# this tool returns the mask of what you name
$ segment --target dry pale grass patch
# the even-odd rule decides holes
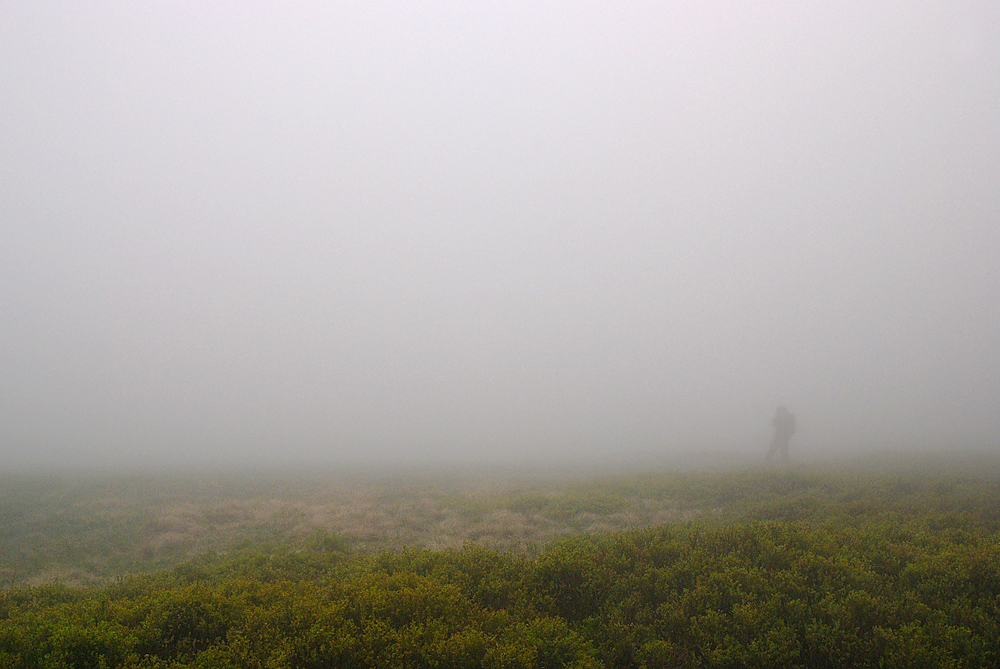
[[[679,510],[670,501],[634,499],[612,513],[585,511],[555,513],[543,506],[559,499],[559,489],[527,490],[509,482],[490,485],[477,481],[463,487],[450,483],[436,488],[429,484],[402,491],[392,489],[391,484],[374,481],[362,486],[356,482],[310,494],[306,499],[230,499],[203,505],[188,503],[161,508],[145,545],[147,550],[195,552],[209,548],[224,550],[227,544],[245,537],[265,537],[284,540],[300,540],[322,530],[341,535],[361,550],[400,549],[407,546],[435,549],[458,548],[468,541],[503,550],[522,550],[579,532],[604,533],[697,517],[700,512]]]
[[[304,476],[299,477],[98,479],[43,482],[46,488],[26,489],[19,499],[22,510],[0,549],[0,586],[56,581],[86,585],[131,572],[170,567],[210,550],[223,553],[240,542],[299,542],[322,531],[342,536],[357,550],[368,552],[416,547],[438,550],[459,547],[470,542],[501,550],[524,551],[561,537],[581,532],[600,533],[689,519],[700,512],[681,511],[670,500],[608,497],[570,489],[571,481],[480,476],[454,477],[412,476]]]

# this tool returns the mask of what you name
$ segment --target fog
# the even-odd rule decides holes
[[[785,6],[723,3],[392,3],[2,3],[0,17],[0,469],[60,465],[92,467],[364,462],[557,462],[712,452],[764,458],[776,405],[785,404],[798,417],[792,457],[891,449],[996,448],[1000,443],[1000,8],[992,2],[789,3]]]

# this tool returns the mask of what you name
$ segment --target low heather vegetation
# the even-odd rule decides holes
[[[0,601],[0,667],[813,667],[979,667],[1000,663],[1000,459],[963,459],[912,462],[869,461],[848,466],[707,473],[643,473],[574,479],[495,480],[418,477],[333,483],[313,479],[225,482],[199,493],[194,481],[69,481],[16,479],[6,488],[3,558],[9,584]],[[54,580],[59,571],[86,576],[96,585],[84,588],[55,583],[24,585],[22,578]],[[187,537],[171,553],[162,535],[172,530]]]

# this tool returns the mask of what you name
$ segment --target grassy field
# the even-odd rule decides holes
[[[183,476],[7,475],[0,483],[0,559],[6,586],[0,592],[0,667],[35,669],[82,667],[270,667],[288,669],[336,667],[465,667],[542,669],[815,667],[976,667],[1000,665],[1000,457],[993,455],[934,457],[909,455],[820,465],[704,471],[506,472],[293,472],[237,476],[200,473]]]
[[[967,455],[947,457],[880,457],[835,464],[707,472],[647,471],[549,473],[411,470],[391,473],[365,470],[253,474],[189,473],[185,475],[91,474],[10,474],[0,477],[0,585],[7,587],[60,581],[69,585],[95,585],[127,575],[168,568],[207,552],[224,553],[234,547],[263,543],[297,544],[325,534],[334,536],[358,553],[414,547],[441,550],[471,542],[493,549],[532,553],[555,539],[583,533],[604,533],[695,520],[712,523],[770,520],[853,524],[933,513],[936,523],[976,523],[993,531],[1000,511],[1000,457]]]
[[[368,472],[315,474],[142,476],[128,475],[8,475],[0,480],[0,582],[6,586],[59,581],[74,585],[96,584],[122,575],[168,567],[208,551],[224,552],[234,545],[264,542],[300,542],[322,532],[336,534],[358,551],[397,550],[407,546],[438,549],[459,547],[468,541],[494,548],[524,550],[573,533],[614,531],[703,515],[704,510],[682,506],[679,501],[654,491],[638,494],[600,484],[598,479],[570,480],[562,477],[490,476],[474,471],[450,474],[411,471],[392,475]]]

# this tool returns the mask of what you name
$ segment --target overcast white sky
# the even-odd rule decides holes
[[[376,2],[361,3],[3,2],[0,18],[0,468],[38,464],[163,464],[377,459],[502,461],[698,449],[763,453],[774,408],[784,403],[799,417],[799,454],[891,446],[1000,447],[1000,6],[993,2],[654,3]]]

